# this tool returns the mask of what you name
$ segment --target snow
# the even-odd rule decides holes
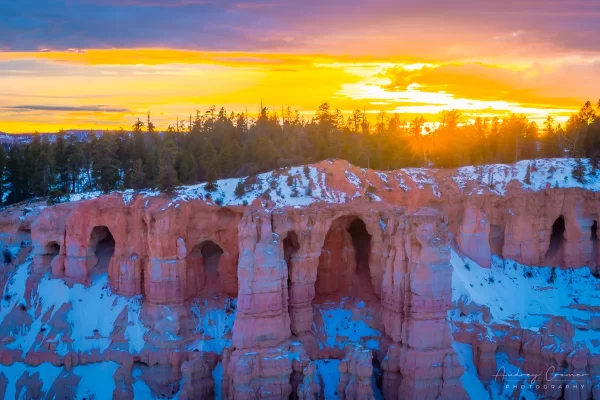
[[[101,400],[105,399],[109,400],[113,398],[113,392],[116,386],[114,381],[113,376],[119,366],[116,362],[109,361],[83,365],[79,365],[73,368],[73,373],[81,378],[77,386],[75,397],[77,399],[89,399],[93,395],[96,400]]]
[[[23,303],[26,287],[26,282],[30,274],[30,268],[31,262],[29,261],[16,268],[11,277],[7,281],[4,287],[0,301],[2,306],[0,308],[0,325],[8,313],[18,304]]]
[[[216,366],[214,370],[212,372],[212,377],[215,383],[215,388],[214,386],[215,394],[215,399],[222,399],[222,392],[221,394],[222,389],[223,373],[223,369],[221,361],[219,361]]]
[[[324,400],[334,400],[338,398],[337,393],[337,387],[339,382],[340,376],[338,368],[340,361],[332,359],[314,360],[317,372],[316,373],[320,381],[321,386],[324,392]]]
[[[424,189],[427,187],[431,187],[433,193],[438,197],[441,195],[438,189],[438,184],[432,174],[435,171],[427,168],[406,168],[404,169],[398,170],[412,180],[415,186],[419,189]],[[401,180],[404,182],[404,179]]]
[[[435,196],[441,197],[440,185],[451,182],[470,194],[482,194],[488,191],[500,196],[505,196],[512,181],[518,181],[527,190],[542,190],[548,187],[565,188],[583,188],[594,191],[600,191],[600,176],[591,166],[589,159],[555,158],[551,159],[523,160],[513,164],[494,164],[461,167],[454,170],[423,168],[406,168],[389,172],[373,171],[387,190],[394,190],[389,178],[394,178],[398,183],[398,188],[404,191],[414,188],[421,190],[430,188]],[[325,184],[328,174],[332,174],[326,169],[310,165],[280,169],[250,177],[223,179],[216,182],[216,191],[210,192],[206,190],[206,183],[179,187],[167,207],[177,207],[180,203],[195,199],[225,206],[238,206],[252,203],[258,199],[270,200],[274,202],[274,208],[307,206],[316,202],[337,203],[344,203],[360,196],[360,190],[375,185],[366,178],[367,170],[363,168],[359,175],[347,169],[344,171],[345,177],[356,189],[353,193],[346,193],[335,190]],[[99,191],[83,192],[83,188],[77,188],[78,193],[69,195],[70,202],[96,198],[104,194]],[[136,194],[132,189],[119,192],[125,204],[131,204]],[[138,193],[145,198],[160,196],[159,191],[149,189]],[[572,175],[577,166],[581,161],[583,181],[579,182]],[[234,193],[239,181],[245,184],[245,193],[238,197]],[[381,201],[380,197],[369,193],[372,200]],[[289,185],[288,176],[293,177],[293,184]],[[87,180],[87,171],[82,172]],[[352,164],[346,163],[348,168],[352,168]]]
[[[319,318],[315,318],[313,325],[313,330],[320,341],[319,345],[330,348],[343,348],[347,342],[364,343],[368,349],[379,349],[378,338],[382,333],[368,325],[365,321],[370,320],[369,311],[362,302],[354,303],[352,299],[344,296],[339,302],[326,303],[313,305],[313,314],[318,314]]]
[[[529,378],[518,379],[497,377],[491,383],[490,391],[493,396],[493,400],[510,398],[515,395],[514,391],[515,391],[514,385],[519,385],[520,390],[517,397],[521,400],[533,400],[544,399],[543,392],[537,393],[536,392],[534,387],[530,385],[531,382]],[[510,363],[507,355],[502,352],[496,352],[496,363],[499,374],[503,372],[507,374],[518,374],[523,372],[519,369],[521,368]],[[537,383],[543,383],[538,380]],[[546,371],[540,371],[541,373]]]
[[[514,384],[528,383],[520,379],[516,381],[503,380],[502,377],[493,378],[487,391],[478,377],[476,368],[473,361],[472,345],[455,342],[452,346],[458,355],[458,361],[464,367],[464,372],[460,380],[470,399],[485,400],[504,400],[509,398],[513,398]],[[500,351],[496,355],[496,359],[498,371],[503,371],[507,374],[518,374],[519,368],[510,363],[506,354]],[[535,393],[535,388],[526,384],[521,387],[518,398],[522,400],[535,400],[543,398],[544,395]]]
[[[94,349],[104,352],[112,343],[111,337],[118,317],[125,311],[128,324],[125,333],[130,352],[134,354],[139,353],[145,345],[144,335],[148,329],[138,320],[141,307],[141,296],[128,298],[114,294],[109,289],[107,274],[97,276],[88,288],[78,283],[69,288],[62,279],[51,279],[48,274],[41,278],[36,289],[32,291],[28,302],[25,298],[25,284],[29,275],[30,261],[18,266],[3,291],[3,300],[10,293],[10,300],[4,300],[0,312],[0,325],[12,309],[22,304],[32,323],[18,325],[11,321],[13,342],[7,343],[7,348],[20,350],[24,357],[36,345],[35,350],[39,350],[47,339],[57,344],[57,353],[67,354],[69,344],[65,340],[69,332],[56,332],[52,329],[57,321],[59,311],[66,313],[66,320],[70,325],[71,349],[75,351],[88,352]],[[57,336],[49,338],[53,332]],[[41,332],[42,340],[37,338]]]
[[[102,191],[89,191],[87,192],[78,193],[70,194],[69,196],[69,200],[70,202],[74,202],[93,199],[99,197],[104,194]]]
[[[382,182],[387,186],[389,186],[389,182],[388,178],[386,174],[382,172],[376,172],[377,175]]]
[[[129,344],[129,349],[130,353],[137,354],[141,353],[146,343],[144,337],[149,328],[142,324],[139,319],[142,303],[140,298],[140,302],[131,302],[127,305],[128,311],[128,319],[129,321],[128,326],[125,332],[125,337]]]
[[[503,260],[495,255],[492,259],[492,265],[490,269],[483,268],[468,258],[461,256],[453,250],[451,256],[451,260],[453,268],[452,285],[453,292],[452,299],[455,304],[463,303],[468,304],[473,303],[489,308],[492,323],[512,325],[516,322],[523,328],[537,331],[554,316],[563,317],[576,328],[574,343],[581,342],[594,352],[600,352],[600,331],[589,330],[590,321],[600,313],[580,306],[600,304],[600,292],[596,289],[600,281],[591,275],[589,268],[583,268],[562,270],[557,268],[525,266],[511,260]]]
[[[345,194],[329,189],[325,184],[325,172],[319,170],[313,166],[309,166],[308,178],[305,174],[303,167],[296,167],[264,173],[256,176],[256,182],[245,189],[245,193],[238,198],[235,194],[235,189],[240,179],[238,178],[218,180],[216,192],[208,192],[204,183],[180,188],[168,207],[174,206],[179,202],[183,202],[195,199],[200,199],[217,203],[223,206],[237,206],[251,203],[263,197],[267,191],[269,196],[275,204],[275,208],[287,206],[307,206],[313,203],[323,201],[337,203],[345,201]],[[288,176],[292,176],[294,181],[292,187],[288,183]],[[307,187],[312,188],[312,193],[307,194]],[[240,180],[245,181],[250,178],[246,177]]]
[[[146,382],[141,379],[142,373],[140,368],[137,364],[132,371],[132,376],[136,381],[132,384],[133,390],[133,397],[136,399],[152,399],[156,398],[149,387]]]
[[[5,399],[12,399],[16,398],[16,389],[18,380],[23,376],[32,376],[37,373],[39,373],[39,378],[42,384],[41,392],[45,394],[49,391],[63,369],[62,367],[57,367],[47,362],[43,363],[38,366],[29,366],[21,362],[17,362],[9,366],[4,365],[0,365],[0,373],[6,377],[8,381],[6,385]]]
[[[193,315],[196,328],[194,333],[201,333],[201,338],[192,343],[189,350],[195,350],[211,352],[221,354],[225,348],[231,344],[231,331],[235,317],[235,313],[231,310],[236,307],[236,299],[227,298],[223,300],[219,299],[208,299],[196,301],[191,307],[192,315]]]
[[[458,357],[459,362],[464,369],[464,372],[460,379],[461,383],[467,392],[469,398],[481,400],[490,399],[490,395],[486,390],[478,377],[476,368],[473,362],[473,357],[472,346],[469,344],[465,344],[457,342],[453,342],[452,346]]]
[[[345,173],[346,179],[357,188],[357,189],[362,187],[363,185],[361,180],[355,174],[351,172],[346,170]]]
[[[526,190],[540,191],[547,187],[558,188],[583,188],[593,191],[600,191],[600,180],[597,172],[592,173],[592,168],[588,159],[581,159],[581,163],[584,169],[583,173],[584,181],[579,183],[573,176],[573,171],[577,166],[578,160],[571,158],[555,158],[553,159],[523,160],[511,165],[501,164],[494,164],[478,166],[469,166],[458,168],[456,174],[451,177],[461,190],[465,190],[470,182],[475,182],[479,184],[478,189],[481,194],[481,186],[486,187],[492,192],[502,196],[506,195],[508,185],[512,181],[520,181]]]

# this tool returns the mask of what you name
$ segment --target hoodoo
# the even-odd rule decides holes
[[[237,191],[238,179],[178,188],[173,194],[121,192],[46,207],[39,204],[6,208],[0,215],[4,255],[0,311],[0,392],[7,398],[51,398],[306,399],[438,399],[531,398],[600,399],[600,279],[597,222],[600,218],[600,179],[586,160],[544,159],[513,164],[441,169],[410,168],[385,173],[356,167],[342,160],[326,161],[305,167],[285,168],[241,180],[244,192]],[[572,177],[577,164],[589,169],[585,184]]]

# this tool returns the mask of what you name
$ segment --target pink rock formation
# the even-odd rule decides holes
[[[319,399],[322,387],[316,374],[317,370],[314,362],[309,362],[303,371],[304,378],[302,383],[298,386],[298,400],[315,400]]]
[[[342,400],[374,400],[373,389],[371,379],[373,372],[373,366],[372,364],[373,356],[371,351],[362,347],[363,346],[350,344],[345,347],[346,354],[339,365],[340,379],[338,385],[338,398]]]
[[[477,305],[463,305],[464,314],[481,311],[483,322],[458,322],[453,336],[447,317],[452,305],[451,245],[486,268],[493,254],[535,266],[548,264],[574,268],[599,263],[594,224],[600,217],[600,194],[581,188],[555,188],[553,183],[539,189],[507,177],[515,167],[482,166],[480,171],[414,169],[380,174],[339,161],[318,163],[308,185],[321,196],[318,200],[303,198],[295,205],[251,199],[250,205],[225,204],[224,208],[202,198],[111,194],[94,199],[28,211],[18,208],[0,213],[0,225],[9,245],[32,239],[33,273],[26,276],[22,311],[14,301],[0,325],[4,338],[0,351],[0,363],[7,366],[19,362],[35,366],[47,362],[66,369],[106,362],[116,362],[114,398],[129,398],[135,379],[143,381],[157,395],[170,396],[175,389],[181,398],[209,398],[221,389],[223,399],[285,398],[316,399],[322,391],[312,359],[335,358],[340,360],[339,398],[356,399],[372,398],[373,359],[380,360],[383,371],[382,393],[386,399],[455,399],[468,398],[460,380],[464,371],[452,346],[454,340],[471,345],[479,379],[488,381],[496,369],[496,352],[503,351],[515,364],[521,357],[523,370],[532,372],[551,365],[591,377],[585,388],[577,392],[546,391],[547,398],[599,396],[600,357],[570,345],[573,331],[558,319],[536,332],[492,323],[489,310],[476,310]],[[123,296],[108,306],[136,295],[141,309],[136,315],[134,301],[121,308],[110,333],[94,332],[89,340],[110,344],[104,349],[76,350],[74,322],[66,319],[75,299],[44,310],[35,295],[45,273],[81,290],[106,273],[113,292]],[[321,301],[338,302],[345,296],[361,298],[369,307],[368,327],[379,335],[369,347],[324,345],[314,330],[319,328],[314,305]],[[224,300],[228,296],[238,296],[233,328],[201,311],[201,305]],[[31,333],[34,344],[27,352],[16,347],[12,326],[32,325],[36,320],[49,331]],[[30,397],[41,397],[41,377],[32,373],[14,384]],[[52,393],[73,397],[66,385],[77,378],[69,376],[54,385]],[[223,367],[222,383],[213,381],[213,372],[219,360]],[[486,334],[489,327],[504,334],[492,339]],[[6,378],[0,377],[0,393],[5,393]],[[29,246],[23,243],[23,259]]]
[[[51,269],[54,277],[64,277],[68,283],[88,282],[98,262],[95,249],[104,237],[97,237],[99,229],[106,229],[114,239],[114,252],[110,259],[108,270],[110,283],[117,293],[127,296],[143,294],[149,302],[157,304],[181,304],[204,289],[206,276],[195,277],[197,273],[204,276],[203,265],[194,251],[195,247],[209,241],[216,243],[222,251],[218,265],[220,291],[234,296],[237,292],[237,261],[238,257],[237,228],[241,214],[230,209],[210,206],[203,202],[185,203],[180,208],[164,210],[166,198],[158,198],[151,203],[145,203],[142,197],[136,197],[127,205],[121,196],[112,195],[79,203],[69,203],[47,209],[35,222],[32,237],[34,248],[34,261],[37,271],[42,272],[48,265],[48,256],[52,256]],[[58,254],[53,253],[53,247],[58,247]]]

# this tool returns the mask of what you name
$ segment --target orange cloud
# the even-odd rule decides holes
[[[545,65],[518,66],[475,63],[451,63],[417,60],[406,57],[378,59],[342,56],[306,54],[229,52],[206,52],[169,49],[93,49],[84,51],[0,53],[0,65],[13,72],[0,75],[0,131],[16,132],[34,128],[41,131],[63,128],[84,128],[129,127],[134,119],[150,110],[160,129],[172,124],[175,119],[215,105],[223,105],[230,111],[256,111],[260,102],[276,110],[289,106],[304,113],[312,113],[321,102],[328,101],[335,107],[347,112],[359,109],[372,113],[382,110],[401,113],[408,117],[423,113],[430,121],[435,121],[439,112],[455,108],[465,110],[468,115],[501,115],[511,112],[524,113],[539,120],[550,114],[563,119],[588,99],[593,100],[600,82],[596,63],[574,60]],[[99,104],[112,112],[96,112]]]
[[[596,78],[595,85],[590,85],[590,77],[594,74],[593,69],[597,69],[596,76],[600,73],[600,66],[591,65],[587,74],[581,74],[582,65],[574,65],[544,66],[537,64],[524,68],[512,68],[495,65],[488,65],[480,63],[453,63],[430,67],[426,67],[415,71],[407,71],[401,67],[388,69],[385,75],[389,78],[390,82],[387,89],[392,90],[404,91],[411,85],[419,84],[419,90],[448,93],[456,97],[484,100],[513,102],[532,105],[572,106],[578,104],[595,95],[594,91],[600,87],[600,79]]]

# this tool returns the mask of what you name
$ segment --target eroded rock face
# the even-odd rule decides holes
[[[499,167],[487,166],[464,177],[465,171],[414,169],[383,173],[359,169],[341,161],[319,163],[311,173],[284,171],[277,175],[298,173],[314,195],[295,195],[285,204],[248,197],[245,205],[225,197],[223,208],[201,195],[176,197],[113,194],[86,201],[0,215],[6,245],[19,245],[19,260],[9,264],[11,298],[0,308],[0,331],[7,339],[0,343],[0,364],[24,369],[16,381],[0,370],[0,393],[27,388],[27,397],[48,397],[46,378],[36,368],[50,368],[58,374],[51,392],[73,397],[67,384],[85,386],[85,368],[100,368],[113,384],[111,397],[129,399],[133,392],[163,397],[245,399],[317,399],[330,392],[313,361],[333,358],[339,362],[336,398],[369,399],[379,390],[385,399],[467,399],[461,378],[465,372],[454,346],[455,342],[470,344],[479,381],[489,382],[496,371],[499,351],[512,360],[524,358],[523,369],[532,372],[549,364],[591,376],[584,389],[567,394],[575,399],[598,394],[600,359],[584,347],[569,346],[575,333],[561,320],[539,332],[494,324],[489,310],[471,303],[458,304],[465,315],[481,313],[483,319],[449,323],[448,315],[457,305],[453,300],[451,252],[454,248],[487,269],[493,254],[527,264],[577,268],[598,263],[596,224],[600,214],[599,193],[581,188],[531,187],[517,179],[490,182],[488,178]],[[381,387],[371,384],[376,364],[382,368]],[[552,399],[568,395],[563,391],[549,388],[544,395]],[[489,328],[504,333],[501,338],[489,336]],[[24,263],[31,250],[31,266]],[[73,376],[63,372],[77,367]],[[33,331],[18,331],[31,324]],[[513,174],[506,168],[500,176]]]
[[[47,265],[48,245],[58,245],[58,258],[52,258],[52,276],[63,277],[69,283],[88,283],[98,263],[97,242],[94,237],[95,229],[106,228],[114,239],[114,252],[110,260],[108,272],[110,283],[117,293],[127,296],[143,294],[147,301],[156,304],[181,304],[200,293],[204,288],[206,280],[202,255],[193,254],[195,247],[210,241],[219,246],[222,251],[218,265],[220,291],[232,295],[237,294],[238,226],[242,212],[229,209],[209,206],[203,202],[188,203],[176,208],[164,209],[166,198],[158,198],[149,205],[139,196],[134,198],[130,204],[125,204],[122,196],[113,195],[78,203],[71,203],[49,208],[35,221],[32,236],[36,269],[42,273]]]

